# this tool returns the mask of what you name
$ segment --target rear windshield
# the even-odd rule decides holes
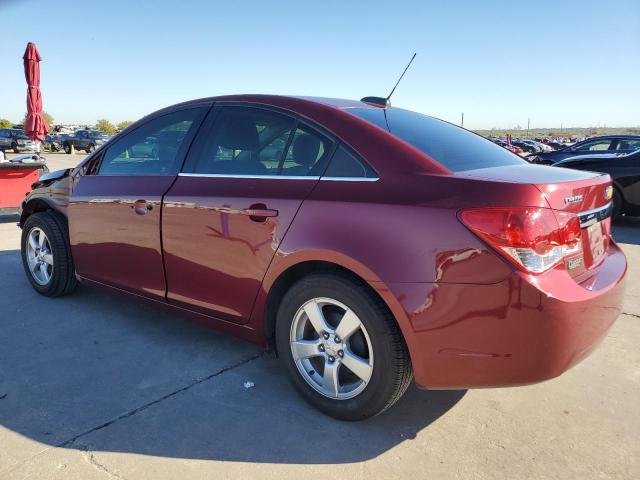
[[[389,131],[396,136],[420,150],[453,172],[483,168],[511,165],[526,164],[527,162],[509,151],[478,135],[444,121],[414,112],[397,108],[351,108],[346,111],[372,123],[377,126]]]

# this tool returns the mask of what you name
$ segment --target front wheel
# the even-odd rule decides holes
[[[42,211],[29,216],[23,226],[21,244],[21,252],[24,269],[27,277],[35,290],[42,295],[53,297],[64,295],[70,293],[75,289],[77,282],[68,237],[66,222],[63,216],[56,212],[50,211]]]
[[[20,153],[19,147],[17,143],[14,143],[12,146],[13,151],[17,154],[18,153]]]
[[[63,147],[64,151],[66,154],[70,154],[71,152],[71,145],[67,143],[65,143]]]
[[[394,319],[384,304],[364,284],[356,282],[340,274],[326,274],[309,275],[293,285],[283,299],[277,315],[276,338],[278,351],[296,388],[309,403],[330,416],[344,420],[361,420],[379,414],[394,404],[404,394],[412,379],[412,369],[406,344]]]
[[[95,151],[95,145],[91,144],[87,149],[86,151],[87,153],[91,153]]]

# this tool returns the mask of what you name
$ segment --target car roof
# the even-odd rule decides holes
[[[614,139],[618,138],[629,139],[640,139],[640,135],[627,134],[623,134],[615,135],[617,134],[613,134],[611,135],[607,135],[597,136],[591,137],[587,139],[580,142],[579,143],[595,140],[602,139]]]
[[[288,101],[302,101],[306,103],[314,104],[331,107],[342,110],[350,108],[368,108],[372,109],[381,108],[358,100],[342,99],[338,98],[306,96],[282,95],[256,94],[238,94],[236,95],[228,95],[208,97],[192,100],[178,104],[168,108],[184,106],[206,102],[236,102],[259,103],[280,105]]]

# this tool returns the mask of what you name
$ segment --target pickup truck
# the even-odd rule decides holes
[[[97,130],[77,130],[73,136],[67,136],[62,139],[62,145],[65,153],[70,154],[72,145],[75,150],[83,150],[88,153],[93,152],[98,147],[107,141],[109,137],[105,132]]]
[[[33,152],[37,149],[35,143],[27,137],[22,129],[6,128],[4,129],[0,129],[0,150],[5,151],[11,149],[16,153],[19,153],[25,151],[29,151]]]

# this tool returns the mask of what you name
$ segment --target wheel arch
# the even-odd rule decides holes
[[[263,282],[263,287],[254,307],[253,313],[257,320],[262,322],[261,328],[267,344],[275,348],[274,338],[277,312],[283,297],[292,285],[305,276],[315,273],[323,273],[332,272],[366,286],[370,293],[382,301],[399,327],[411,354],[411,341],[409,333],[412,329],[409,319],[401,305],[384,283],[370,270],[351,259],[341,259],[342,255],[335,252],[326,252],[326,255],[293,254],[297,259],[288,258],[279,265],[271,267]]]
[[[30,216],[35,213],[48,210],[60,211],[54,207],[53,202],[44,197],[36,197],[29,200],[23,205],[18,225],[22,227],[28,218]]]

